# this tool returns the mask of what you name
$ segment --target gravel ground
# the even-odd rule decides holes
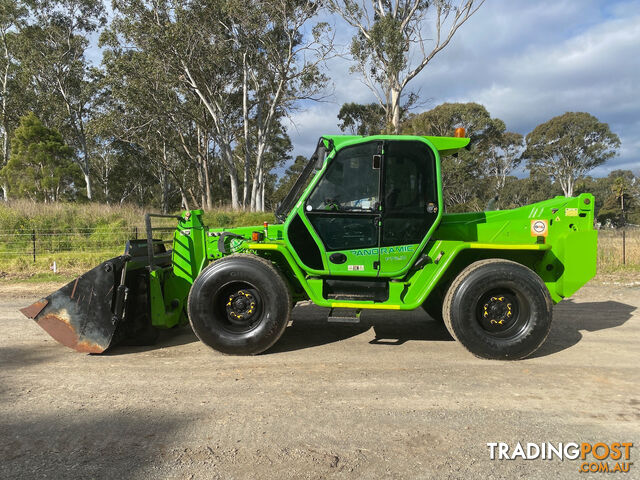
[[[254,357],[226,357],[207,348],[187,328],[163,337],[156,347],[119,347],[108,355],[90,356],[76,353],[57,344],[18,311],[54,286],[0,287],[0,478],[263,479],[301,478],[406,479],[437,478],[600,478],[609,475],[578,473],[579,460],[490,460],[487,442],[608,442],[621,441],[634,442],[630,461],[637,460],[640,437],[640,348],[640,284],[614,285],[600,282],[583,288],[573,299],[555,306],[553,327],[547,342],[532,358],[515,362],[478,360],[453,341],[444,328],[420,312],[401,313],[365,312],[358,327],[325,323],[326,310],[303,304],[294,309],[294,321],[271,352]],[[633,465],[625,478],[640,478],[640,465]]]

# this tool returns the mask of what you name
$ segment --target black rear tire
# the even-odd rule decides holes
[[[251,355],[260,353],[271,347],[282,335],[288,324],[291,312],[291,296],[285,280],[270,262],[258,256],[249,254],[236,254],[220,259],[204,269],[196,279],[190,291],[188,302],[189,321],[194,332],[202,342],[214,349],[223,353],[237,355]]]
[[[497,259],[489,259],[473,263],[461,272],[451,285],[445,297],[443,311],[445,324],[451,335],[473,354],[481,358],[509,360],[522,359],[534,353],[543,343],[549,332],[552,319],[552,301],[547,288],[539,276],[527,267],[512,261]]]

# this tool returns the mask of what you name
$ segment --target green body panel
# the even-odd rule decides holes
[[[442,156],[451,155],[470,144],[470,138],[445,137],[427,136],[395,135],[378,135],[365,137],[361,136],[337,135],[326,135],[322,137],[334,143],[336,152],[337,151],[347,146],[367,141],[378,140],[424,140],[437,152]]]
[[[159,328],[171,328],[180,324],[185,324],[187,320],[186,311],[186,302],[191,284],[180,277],[176,276],[171,270],[156,268],[149,271],[149,297],[152,326]]]
[[[153,266],[149,272],[149,302],[152,325],[157,328],[168,328],[187,323],[186,304],[191,285],[206,263],[206,231],[201,219],[202,210],[194,210],[183,215],[173,236],[173,245],[171,259],[171,266],[165,267]]]
[[[423,137],[430,142],[434,148],[441,156],[445,156],[450,155],[455,153],[462,148],[467,147],[470,142],[470,138],[442,137],[427,136]]]
[[[583,194],[575,198],[560,197],[510,210],[455,214],[444,214],[440,208],[435,221],[420,243],[374,248],[341,250],[348,260],[341,264],[330,263],[328,256],[336,252],[326,252],[322,242],[305,214],[305,201],[321,178],[337,152],[345,147],[374,140],[403,140],[420,141],[433,150],[436,160],[438,204],[443,206],[440,167],[440,155],[453,154],[468,144],[469,139],[437,137],[381,136],[370,137],[348,136],[325,136],[325,145],[334,149],[328,153],[319,172],[315,175],[294,206],[283,224],[222,229],[204,227],[200,211],[185,212],[174,234],[173,269],[151,272],[151,301],[153,325],[168,327],[184,321],[184,311],[190,285],[206,265],[231,253],[242,252],[259,255],[275,263],[287,278],[295,299],[308,298],[319,306],[364,309],[412,310],[421,306],[436,288],[442,288],[463,268],[474,261],[486,258],[502,258],[516,261],[534,270],[544,281],[555,303],[570,296],[595,275],[597,243],[597,233],[594,229],[594,200],[591,194]],[[324,281],[329,278],[388,279],[389,299],[382,302],[327,299],[323,293]],[[287,230],[296,215],[300,218],[322,256],[322,268],[314,269],[304,264],[292,246]],[[541,234],[533,230],[532,224],[537,221],[546,222],[547,230]],[[349,269],[350,264],[358,269]]]

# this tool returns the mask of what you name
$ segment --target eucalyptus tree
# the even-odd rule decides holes
[[[20,109],[17,107],[21,89],[15,80],[16,73],[19,68],[19,62],[16,58],[16,51],[20,38],[20,32],[27,20],[28,10],[22,3],[14,0],[0,0],[0,46],[1,50],[0,63],[0,134],[2,138],[2,147],[0,161],[0,170],[8,162],[10,151],[10,139],[12,126],[17,123]],[[1,186],[4,200],[8,200],[8,187],[4,182]]]
[[[141,95],[146,95],[146,89],[164,88],[165,94],[181,101],[187,96],[194,97],[203,107],[210,121],[206,128],[206,135],[219,147],[219,154],[226,167],[230,182],[231,203],[234,208],[240,208],[239,187],[239,176],[233,153],[233,146],[241,124],[241,95],[236,90],[234,82],[238,75],[231,62],[232,45],[225,32],[224,19],[224,2],[196,0],[187,4],[173,0],[146,1],[134,0],[118,0],[113,3],[115,14],[107,40],[110,48],[117,52],[135,54],[150,64],[162,66],[164,81],[158,85],[153,79],[153,69],[138,71]],[[185,141],[181,149],[188,155],[193,154],[183,149],[190,143]]]
[[[242,116],[245,157],[244,168],[244,204],[254,210],[264,210],[264,194],[265,178],[264,157],[270,145],[269,141],[280,128],[280,119],[293,110],[300,101],[320,99],[328,79],[322,72],[320,67],[333,52],[333,39],[326,22],[313,22],[319,6],[319,2],[303,0],[265,0],[257,2],[245,0],[227,2],[228,19],[226,25],[226,31],[232,41],[235,55],[231,57],[242,73]],[[248,173],[253,162],[253,175],[250,192],[248,192]]]
[[[342,132],[348,130],[353,134],[362,135],[375,135],[383,133],[386,127],[385,111],[383,107],[377,103],[363,104],[351,103],[343,104],[338,114],[338,119],[342,122],[338,125]]]
[[[494,178],[496,193],[500,195],[506,183],[506,179],[521,162],[524,149],[523,135],[515,132],[508,132],[503,122],[498,119],[494,119],[499,126],[490,142],[488,142],[485,155],[485,163],[488,174]]]
[[[146,52],[166,66],[173,88],[198,100],[209,117],[208,126],[197,120],[202,132],[215,144],[219,155],[228,172],[232,208],[264,208],[261,195],[266,177],[264,157],[270,148],[269,141],[282,118],[302,100],[313,99],[326,80],[320,71],[319,65],[331,49],[325,24],[309,25],[317,10],[317,3],[308,1],[270,0],[252,2],[245,0],[196,0],[186,3],[174,0],[146,1],[119,0],[114,3],[116,14],[113,24],[113,38],[132,49]],[[237,145],[242,145],[242,161],[237,163]]]
[[[621,143],[619,137],[611,131],[608,124],[600,121],[594,116],[585,112],[568,112],[562,115],[557,116],[538,126],[526,136],[526,150],[523,155],[530,170],[543,173],[560,184],[565,196],[569,197],[573,196],[576,181],[584,176],[594,168],[605,163],[609,159],[615,156]]]
[[[399,133],[401,120],[401,101],[409,82],[419,75],[438,53],[447,47],[458,30],[484,4],[483,0],[327,0],[329,10],[340,15],[355,31],[351,46],[351,55],[354,61],[352,70],[360,74],[367,87],[373,92],[381,106],[385,109],[387,122],[395,133]]]
[[[261,164],[253,163],[250,170],[251,178],[259,177],[260,181],[259,186],[255,193],[252,193],[252,198],[255,210],[264,211],[267,207],[267,203],[273,204],[272,197],[275,191],[275,183],[277,179],[276,175],[270,172],[277,168],[283,167],[287,162],[291,160],[290,153],[293,148],[290,138],[282,122],[277,122],[275,126],[271,131],[269,137],[265,139],[266,147],[262,155]],[[258,144],[258,128],[253,128],[253,122],[250,129],[251,130],[254,144]],[[239,147],[244,150],[243,140],[241,141]]]
[[[517,142],[517,134],[513,135],[507,131],[503,121],[492,117],[485,107],[476,103],[444,103],[430,110],[417,115],[412,115],[402,126],[403,133],[419,135],[451,136],[458,127],[465,128],[466,134],[471,140],[469,149],[462,150],[455,156],[445,157],[442,163],[442,179],[446,204],[450,207],[479,209],[483,208],[489,198],[494,196],[490,188],[498,186],[500,191],[504,186],[504,178],[511,172],[517,161],[518,146],[508,143],[512,141]]]
[[[187,110],[185,96],[177,88],[178,83],[165,64],[148,51],[122,48],[113,32],[106,32],[101,39],[101,44],[106,47],[103,58],[104,76],[102,84],[101,112],[92,124],[100,141],[109,144],[124,142],[135,148],[140,147],[145,154],[139,159],[147,163],[147,172],[156,179],[161,191],[161,204],[163,211],[169,210],[169,194],[173,185],[177,188],[184,208],[194,205],[189,199],[190,191],[195,176],[191,177],[193,155],[190,150],[194,131],[192,113]]]
[[[96,94],[96,85],[93,68],[86,54],[90,44],[89,36],[103,27],[106,21],[103,2],[99,0],[33,0],[31,15],[35,21],[23,31],[26,37],[21,54],[23,65],[28,71],[25,77],[31,83],[23,86],[32,89],[38,113],[47,123],[56,127],[75,150],[74,158],[82,170],[85,179],[87,198],[92,199],[92,186],[90,174],[91,164],[90,144],[86,129],[87,123],[91,115],[93,102]]]

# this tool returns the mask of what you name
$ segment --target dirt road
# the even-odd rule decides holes
[[[531,359],[515,362],[477,360],[451,339],[444,328],[422,314],[364,313],[360,327],[326,325],[322,308],[297,306],[292,324],[271,352],[255,357],[226,357],[203,346],[187,328],[152,348],[124,347],[102,356],[80,355],[59,345],[16,310],[37,299],[38,292],[13,291],[0,296],[0,478],[90,478],[175,479],[392,478],[602,478],[602,474],[578,473],[580,461],[536,460],[490,460],[487,442],[594,442],[633,441],[631,472],[624,478],[640,478],[640,371],[640,286],[591,285],[555,308],[553,329],[544,347]]]

